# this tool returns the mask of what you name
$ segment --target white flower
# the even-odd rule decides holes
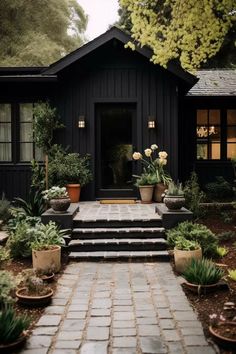
[[[166,165],[167,164],[167,160],[165,158],[161,158],[160,157],[159,162],[161,165]]]
[[[165,151],[160,151],[158,154],[160,159],[166,159],[168,155]]]
[[[151,148],[153,151],[158,149],[158,146],[155,144],[153,144],[152,143]]]
[[[140,160],[142,158],[142,154],[138,152],[134,152],[133,155],[133,159],[136,160]]]
[[[147,157],[150,157],[152,153],[152,150],[148,148],[149,149],[145,149],[144,152]]]

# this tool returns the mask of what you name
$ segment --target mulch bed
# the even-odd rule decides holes
[[[215,292],[204,295],[197,295],[192,293],[188,290],[184,289],[185,293],[193,307],[195,308],[198,313],[200,321],[201,321],[204,329],[205,334],[208,338],[210,336],[208,328],[210,323],[209,319],[209,315],[214,314],[220,315],[222,313],[224,304],[226,302],[232,302],[236,303],[236,282],[227,277],[226,276],[226,280],[229,286],[229,290],[220,289]],[[204,224],[216,234],[221,233],[225,231],[236,231],[236,225],[232,223],[226,224],[222,221],[219,215],[214,215],[197,222]],[[220,242],[220,246],[228,247],[229,253],[224,257],[215,261],[218,263],[222,263],[227,265],[225,273],[227,274],[227,269],[236,269],[236,236],[235,239]],[[235,350],[233,351],[221,349],[219,353],[224,354],[235,353]]]

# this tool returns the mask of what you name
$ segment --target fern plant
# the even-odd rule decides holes
[[[204,258],[200,260],[192,259],[191,263],[189,264],[183,274],[184,278],[190,283],[198,285],[209,285],[218,283],[220,279],[224,276],[224,271],[219,268],[212,262]]]
[[[0,312],[0,343],[2,344],[6,344],[15,342],[22,334],[24,330],[28,328],[30,323],[30,319],[26,316],[21,316],[17,315],[12,306],[8,305],[7,304]]]

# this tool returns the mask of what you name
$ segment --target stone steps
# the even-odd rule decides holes
[[[116,252],[112,251],[88,252],[71,252],[68,257],[72,260],[83,261],[112,260],[117,261],[117,260],[121,261],[126,260],[139,261],[169,261],[169,255],[168,251],[164,250],[159,250],[161,251],[122,251]]]
[[[132,227],[126,228],[122,227],[116,228],[101,228],[95,227],[97,228],[74,228],[72,231],[72,239],[81,239],[79,240],[88,239],[101,239],[99,238],[107,239],[111,239],[118,238],[116,239],[129,238],[165,238],[165,229],[160,227],[156,228],[146,227],[136,227],[130,228]]]
[[[79,228],[83,229],[88,228],[92,229],[93,228],[107,228],[105,229],[112,228],[146,228],[155,228],[162,227],[162,219],[157,214],[157,217],[149,219],[139,219],[141,218],[133,219],[100,219],[102,218],[96,219],[74,219],[73,224],[73,228]]]

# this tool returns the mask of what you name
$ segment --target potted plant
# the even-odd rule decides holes
[[[183,284],[190,290],[197,293],[214,291],[218,286],[220,281],[224,275],[224,271],[218,267],[211,261],[205,258],[200,259],[192,259],[190,264],[186,268],[182,276],[188,281]]]
[[[50,283],[54,280],[55,275],[54,270],[53,268],[47,268],[49,269],[41,270],[36,270],[36,272],[37,276],[45,282]]]
[[[149,174],[145,172],[140,176],[133,176],[137,178],[135,185],[139,188],[139,190],[141,198],[141,202],[147,204],[152,202],[152,199],[154,187],[156,179],[156,176],[152,174]]]
[[[63,235],[65,235],[65,231],[59,229],[57,225],[51,221],[47,225],[42,224],[36,225],[37,226],[30,231],[34,233],[35,239],[31,244],[33,268],[39,271],[46,271],[50,268],[53,268],[55,272],[59,272],[61,265],[61,247],[64,243]]]
[[[70,199],[67,192],[65,187],[54,186],[47,190],[43,191],[44,199],[48,201],[51,207],[55,213],[65,213],[69,207],[70,205]]]
[[[168,154],[164,151],[160,151],[157,155],[158,146],[156,144],[152,144],[150,148],[145,149],[144,152],[146,158],[143,158],[142,154],[138,152],[134,152],[133,157],[134,160],[140,160],[145,167],[146,172],[156,175],[156,180],[154,192],[154,201],[161,202],[162,200],[162,196],[164,192],[167,188],[170,181],[172,180],[168,173],[166,172],[165,167],[167,164],[167,158]]]
[[[166,206],[169,210],[180,210],[185,204],[185,200],[184,193],[181,182],[176,184],[172,181],[170,181],[168,185],[168,188],[165,193],[164,202]]]
[[[17,289],[16,294],[19,303],[28,306],[43,306],[49,303],[53,294],[53,290],[50,287],[46,286],[42,279],[38,277],[36,272],[35,269],[27,269],[22,272],[22,278],[21,287]]]
[[[201,259],[202,257],[202,250],[200,246],[196,241],[192,241],[188,240],[183,237],[179,236],[176,240],[175,242],[174,253],[174,257],[175,265],[177,272],[182,273],[185,271],[186,267],[190,264],[192,259]]]
[[[26,316],[22,316],[17,314],[11,305],[5,305],[3,309],[0,312],[0,353],[5,353],[10,351],[11,353],[24,343],[27,337],[27,330],[29,326],[30,322],[29,318]]]

